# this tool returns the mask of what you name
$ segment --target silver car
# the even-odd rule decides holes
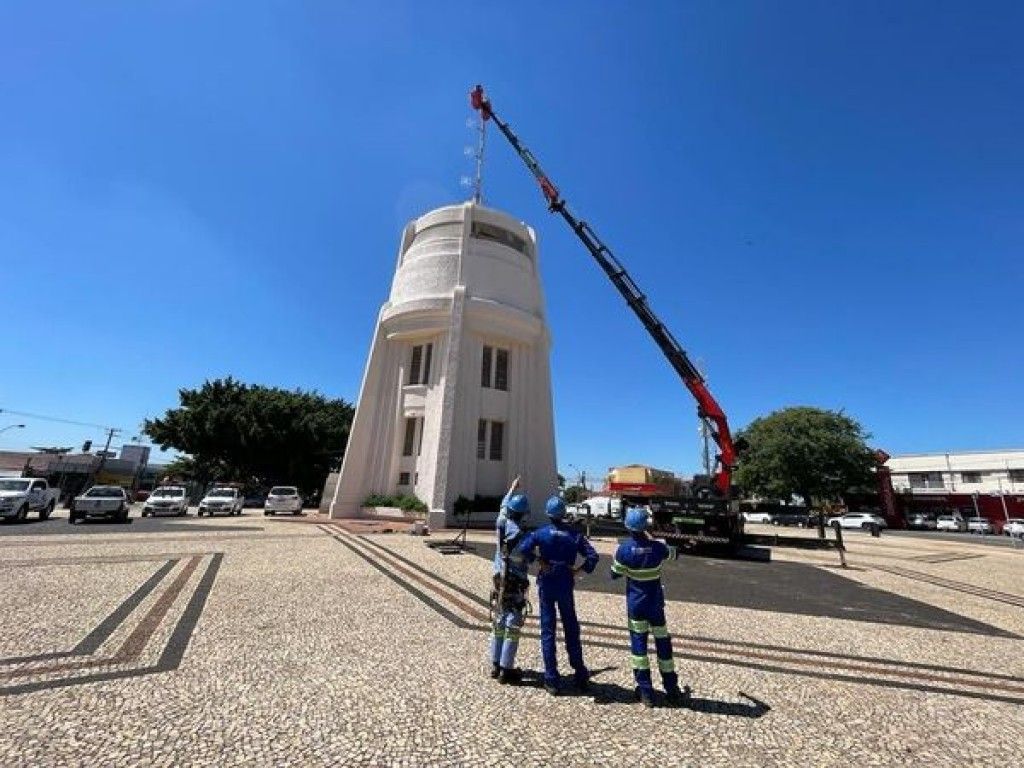
[[[295,486],[276,486],[271,488],[264,505],[264,516],[280,513],[289,513],[296,516],[302,512],[302,500]]]
[[[969,533],[990,534],[994,533],[994,528],[992,524],[987,518],[981,517],[970,517],[967,521],[967,529]]]

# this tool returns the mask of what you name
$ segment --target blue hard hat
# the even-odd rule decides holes
[[[649,515],[647,509],[640,507],[634,507],[627,510],[624,521],[625,528],[630,531],[637,532],[641,532],[645,530],[649,523]]]
[[[564,518],[566,514],[566,507],[564,502],[559,496],[552,496],[546,503],[546,513],[548,517],[554,520],[560,520]]]
[[[527,496],[523,494],[514,494],[508,501],[506,507],[508,517],[514,520],[518,520],[530,513],[530,505]]]

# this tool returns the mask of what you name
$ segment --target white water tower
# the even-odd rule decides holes
[[[535,510],[557,489],[549,357],[550,343],[539,276],[534,230],[504,213],[469,202],[435,209],[405,226],[389,299],[380,310],[340,476],[330,506],[331,518],[361,516],[361,502],[371,493],[415,495],[429,506],[431,528],[454,525],[454,503],[459,497],[500,496],[518,473]]]

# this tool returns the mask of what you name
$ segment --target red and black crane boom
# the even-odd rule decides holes
[[[650,308],[644,295],[625,269],[588,223],[577,218],[569,209],[558,189],[543,170],[535,157],[522,143],[506,122],[497,116],[481,85],[477,85],[470,93],[471,104],[484,121],[492,120],[512,146],[536,179],[551,211],[560,214],[588,250],[619,292],[680,377],[697,402],[698,416],[708,425],[710,433],[718,448],[713,481],[717,492],[728,499],[730,493],[732,473],[737,461],[737,449],[732,437],[725,413],[709,390],[703,376],[689,358],[684,349]]]

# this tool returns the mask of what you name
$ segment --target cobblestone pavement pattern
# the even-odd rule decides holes
[[[175,521],[174,526],[144,525],[71,528],[60,518],[33,526],[0,526],[0,571],[5,581],[0,613],[0,766],[343,765],[580,765],[804,766],[848,765],[1024,766],[1024,551],[956,542],[850,535],[849,570],[838,569],[834,554],[780,550],[755,578],[770,579],[776,563],[798,563],[859,584],[870,594],[895,595],[969,619],[967,632],[837,617],[680,600],[669,588],[668,622],[675,639],[681,680],[693,688],[687,707],[646,710],[633,702],[623,597],[582,583],[577,599],[594,686],[587,695],[548,696],[533,675],[520,687],[500,687],[486,675],[488,563],[484,557],[438,554],[414,536],[353,533],[311,513],[301,521],[268,520],[248,512],[242,518]],[[527,670],[540,668],[536,617],[528,620],[519,659]],[[597,541],[603,559],[592,579],[605,579],[614,541]],[[730,562],[704,560],[704,571],[729,574]],[[694,559],[684,557],[667,568],[685,570]],[[470,535],[484,554],[487,536]]]

